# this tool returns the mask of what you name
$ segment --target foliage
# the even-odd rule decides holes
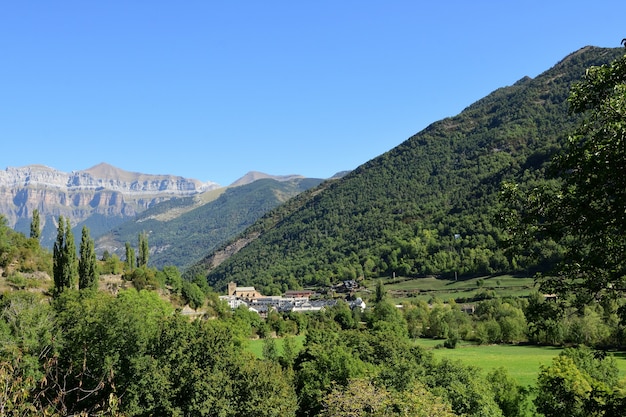
[[[568,101],[572,115],[581,115],[582,119],[560,153],[554,158],[550,172],[555,181],[530,188],[509,183],[504,192],[513,209],[508,214],[515,244],[539,249],[555,245],[563,248],[560,261],[552,271],[541,279],[541,288],[544,293],[556,293],[565,301],[582,308],[593,300],[620,299],[626,289],[626,247],[623,237],[626,232],[626,151],[624,145],[626,133],[626,56],[622,56],[607,64],[589,67],[583,79],[573,85]]]
[[[511,343],[520,342],[526,340],[527,323],[523,309],[516,305],[515,300],[509,299],[510,300],[493,299],[478,303],[474,315],[480,320],[476,330],[477,338],[480,343]]]
[[[588,415],[588,403],[593,400],[595,394],[592,392],[605,387],[594,386],[594,381],[586,374],[579,370],[571,359],[566,356],[560,356],[554,359],[551,367],[543,368],[538,379],[538,391],[535,403],[537,410],[547,417],[553,417],[565,415],[575,417]]]
[[[526,415],[527,408],[530,407],[528,403],[530,391],[517,383],[508,373],[505,367],[499,367],[488,373],[486,379],[495,395],[495,400],[505,417],[522,417]]]
[[[160,287],[160,283],[157,277],[157,271],[153,269],[152,269],[145,266],[136,268],[129,272],[128,271],[123,274],[123,278],[128,281],[131,281],[133,285],[137,290],[141,290],[146,289],[152,290],[156,289]]]
[[[185,301],[189,304],[191,308],[196,309],[200,307],[204,304],[205,299],[205,295],[198,285],[192,282],[187,281],[183,281],[182,286],[182,295]]]
[[[440,396],[451,404],[455,413],[463,415],[474,416],[503,416],[502,411],[498,405],[495,397],[488,384],[482,379],[478,368],[465,366],[459,362],[455,362],[444,359],[440,362],[431,364],[426,382],[434,394]]]
[[[76,249],[69,219],[59,216],[57,238],[54,245],[53,252],[53,264],[54,292],[57,296],[65,290],[75,288],[77,284],[78,272],[78,265],[76,257]]]
[[[33,212],[32,219],[30,227],[30,238],[32,238],[38,240],[40,239],[41,232],[40,219],[39,210],[34,208]]]
[[[102,274],[114,274],[116,275],[122,273],[123,269],[123,264],[119,257],[115,254],[105,258],[101,262],[99,268]]]
[[[551,366],[542,368],[538,379],[535,403],[537,410],[547,417],[554,416],[617,416],[622,415],[626,402],[626,394],[618,383],[618,372],[614,359],[601,352],[594,352],[584,347],[566,349],[557,357],[553,361]]]
[[[33,238],[27,238],[21,233],[16,232],[8,228],[6,218],[0,213],[0,268],[3,268],[3,276],[10,276],[16,272],[22,272],[26,273],[38,271],[52,276],[52,256],[48,251],[41,247],[38,240]]]
[[[125,254],[126,270],[128,271],[132,271],[136,266],[135,252],[129,242],[125,242]]]
[[[89,229],[83,225],[81,242],[79,251],[78,272],[78,283],[79,289],[97,289],[98,285],[98,267],[96,255],[94,248],[94,241],[90,238]]]
[[[149,258],[149,250],[148,237],[146,232],[143,232],[138,235],[138,246],[139,250],[137,260],[137,267],[143,267],[147,266]]]
[[[382,386],[378,386],[368,379],[354,379],[349,381],[347,387],[336,386],[324,399],[324,408],[321,416],[334,417],[351,416],[369,416],[373,417],[392,416],[438,417],[455,416],[449,405],[433,395],[424,387],[418,383],[406,390],[402,391],[389,390]]]

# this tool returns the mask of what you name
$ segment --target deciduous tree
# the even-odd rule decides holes
[[[126,242],[125,245],[126,264],[126,268],[128,271],[132,271],[136,266],[135,253],[134,249],[131,246],[129,242]]]
[[[57,238],[53,247],[53,275],[55,287],[54,292],[57,295],[66,289],[75,288],[77,283],[78,272],[77,268],[76,249],[69,219],[59,216]]]
[[[554,180],[546,185],[523,193],[516,185],[508,184],[504,191],[510,207],[504,216],[516,224],[511,229],[519,244],[532,248],[537,241],[544,242],[543,249],[555,244],[565,249],[558,266],[540,282],[543,293],[555,293],[562,297],[569,295],[578,307],[603,298],[621,298],[626,290],[626,172],[626,55],[607,65],[589,67],[583,79],[572,87],[569,99],[570,112],[582,117],[582,121],[568,139],[562,152],[556,156],[551,167]],[[509,210],[518,204],[521,210]]]
[[[41,231],[40,228],[40,217],[39,210],[34,208],[33,213],[32,220],[30,226],[30,237],[39,240]]]
[[[147,266],[149,257],[149,250],[148,237],[146,232],[141,232],[138,237],[138,242],[139,252],[137,260],[137,267]]]
[[[90,238],[89,229],[85,226],[82,227],[82,235],[79,253],[80,253],[80,258],[78,264],[79,285],[79,289],[96,289],[98,285],[98,277],[97,260],[94,248],[94,241]]]

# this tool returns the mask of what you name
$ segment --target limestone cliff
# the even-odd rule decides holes
[[[89,224],[91,218],[124,220],[132,217],[155,204],[176,197],[186,197],[221,187],[217,184],[210,182],[204,183],[196,180],[170,175],[153,175],[130,172],[103,163],[86,170],[68,173],[41,165],[32,165],[16,168],[10,167],[0,173],[0,213],[5,216],[10,226],[22,231],[26,231],[34,209],[39,209],[43,228],[50,222],[62,215],[70,218],[72,225]]]

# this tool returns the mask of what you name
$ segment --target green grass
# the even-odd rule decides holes
[[[254,354],[258,358],[263,358],[263,347],[264,339],[250,339],[249,342],[248,350]],[[304,335],[299,335],[295,336],[288,336],[293,338],[295,342],[296,351],[302,349],[305,337]],[[276,338],[275,340],[279,356],[283,351],[283,344],[284,338]]]
[[[487,372],[499,367],[507,368],[508,373],[522,385],[534,387],[541,365],[550,365],[553,358],[561,352],[562,348],[555,347],[524,345],[478,345],[467,343],[460,343],[456,349],[431,349],[437,359],[447,358],[460,361],[467,365],[472,365],[482,369]],[[622,378],[626,377],[626,354],[618,352],[613,354],[616,360]],[[443,340],[418,339],[418,344],[427,348],[434,348],[437,344],[442,344]]]
[[[458,360],[467,365],[471,365],[483,369],[485,373],[499,367],[504,367],[512,377],[516,379],[519,384],[525,386],[534,386],[539,372],[542,365],[550,365],[554,357],[559,355],[562,349],[558,347],[527,345],[478,345],[468,342],[459,342],[457,349],[437,349],[436,347],[443,344],[443,340],[421,338],[416,340],[417,344],[426,348],[431,349],[436,359],[448,358],[454,360]],[[626,353],[621,351],[612,353],[616,360],[620,373],[620,378],[626,378]],[[262,358],[263,344],[263,339],[249,340],[248,350],[258,358]],[[292,336],[296,343],[297,350],[301,349],[305,339],[304,335]],[[282,354],[283,338],[276,338],[276,343],[279,354]]]
[[[508,275],[491,277],[482,277],[456,281],[430,277],[413,279],[399,278],[384,286],[391,298],[398,302],[405,300],[416,299],[427,301],[435,297],[445,301],[449,299],[453,299],[462,301],[474,298],[480,292],[488,291],[499,297],[510,297],[527,296],[535,289],[533,278],[521,277],[516,277]],[[373,292],[377,281],[371,281],[367,287]]]

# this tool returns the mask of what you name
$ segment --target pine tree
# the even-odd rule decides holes
[[[80,248],[80,258],[78,264],[79,289],[96,289],[98,285],[98,280],[97,261],[94,246],[94,241],[90,238],[89,229],[85,226],[83,226]]]
[[[39,211],[38,209],[34,209],[31,223],[30,228],[30,238],[35,238],[33,239],[39,240],[40,236],[40,218]]]

